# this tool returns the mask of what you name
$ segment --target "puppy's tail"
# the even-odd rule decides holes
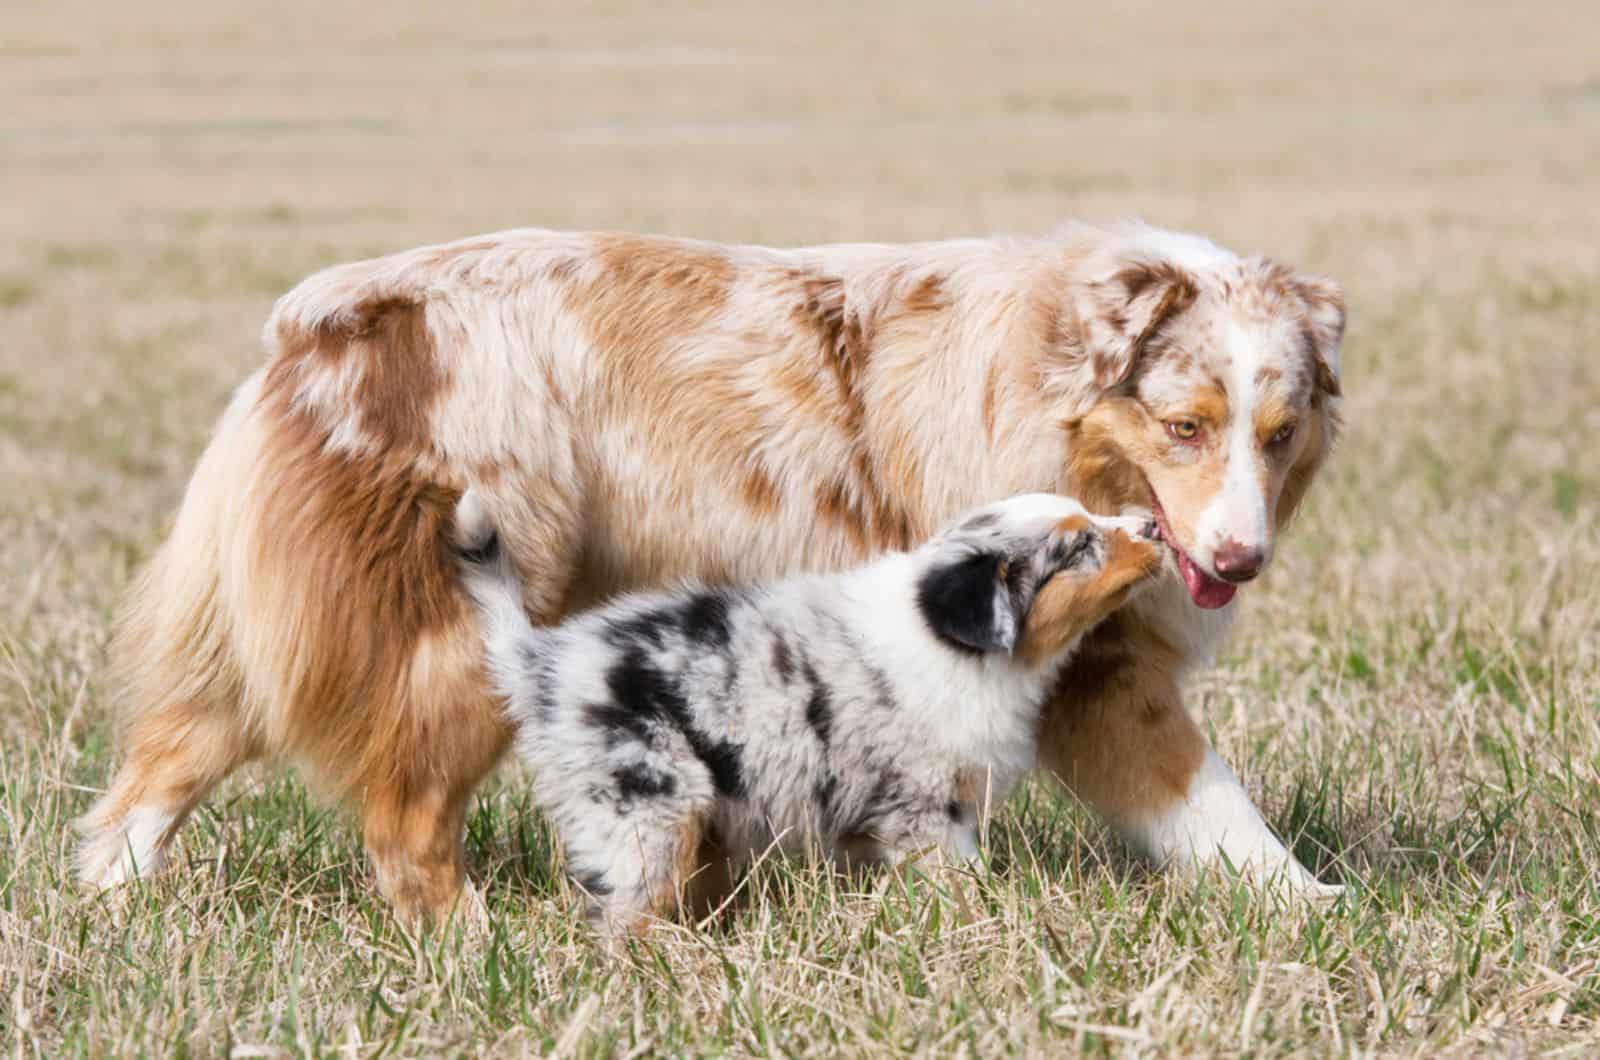
[[[524,608],[522,582],[479,496],[469,489],[457,504],[455,515],[455,542],[460,560],[463,584],[476,605],[486,645],[489,670],[496,687],[505,695],[518,686],[515,680],[529,651],[543,636],[531,623]]]

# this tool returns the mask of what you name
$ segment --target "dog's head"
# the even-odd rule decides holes
[[[1139,228],[1083,265],[1061,333],[1073,338],[1053,353],[1042,376],[1059,391],[1069,438],[1067,489],[1102,511],[1134,504],[1150,506],[1189,594],[1198,607],[1214,608],[1229,603],[1238,584],[1254,578],[1272,558],[1277,532],[1289,519],[1330,447],[1338,426],[1339,348],[1345,320],[1342,290],[1330,280],[1302,274],[1262,259],[1240,259],[1197,238]]]
[[[962,652],[1013,654],[1034,666],[1050,661],[1121,604],[1162,565],[1162,553],[1154,520],[1145,516],[1105,517],[1091,514],[1073,499],[1047,494],[1025,494],[990,505],[960,517],[920,550],[923,565],[917,585],[917,605],[929,629],[941,640]]]

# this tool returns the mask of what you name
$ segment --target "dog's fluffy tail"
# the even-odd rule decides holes
[[[456,544],[460,556],[463,584],[478,609],[486,647],[489,672],[498,691],[508,696],[518,687],[517,676],[544,633],[531,624],[524,609],[522,581],[505,549],[501,545],[500,536],[477,494],[469,489],[458,502],[455,514]]]

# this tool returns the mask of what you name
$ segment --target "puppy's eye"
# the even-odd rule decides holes
[[[1198,438],[1200,431],[1199,423],[1191,419],[1181,419],[1166,422],[1165,426],[1170,435],[1179,441],[1192,442]]]
[[[1070,569],[1079,565],[1092,554],[1094,535],[1088,532],[1080,532],[1063,539],[1057,543],[1054,567],[1058,570]]]
[[[1288,423],[1279,428],[1269,439],[1268,445],[1274,447],[1281,447],[1288,444],[1294,438],[1298,425],[1294,423]]]

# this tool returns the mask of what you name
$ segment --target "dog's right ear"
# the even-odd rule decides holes
[[[959,651],[970,653],[1010,652],[1014,649],[1022,622],[1008,578],[1011,572],[1008,559],[997,553],[979,551],[936,561],[921,578],[917,587],[917,603],[923,618],[934,635]]]
[[[1144,345],[1166,319],[1188,307],[1198,295],[1195,281],[1182,267],[1164,260],[1133,260],[1083,284],[1075,303],[1082,345],[1096,386],[1104,391],[1123,382],[1132,375]]]

